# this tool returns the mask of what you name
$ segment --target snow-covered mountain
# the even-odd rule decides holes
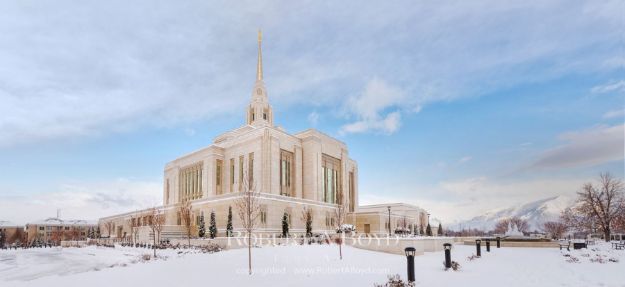
[[[567,196],[556,196],[520,205],[508,208],[494,210],[487,212],[483,215],[475,217],[469,220],[455,224],[452,228],[456,230],[476,228],[482,230],[492,230],[498,222],[502,219],[513,217],[518,217],[528,221],[531,230],[541,230],[544,222],[556,220],[564,209],[573,205],[574,198]]]

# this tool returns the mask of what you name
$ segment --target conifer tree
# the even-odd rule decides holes
[[[282,220],[282,235],[283,237],[287,237],[289,233],[289,227],[288,216],[287,212],[284,212]]]
[[[227,222],[226,233],[227,233],[227,237],[231,237],[233,234],[232,217],[232,210],[231,206],[229,206]]]
[[[306,218],[306,236],[308,237],[312,237],[312,212],[311,210],[310,214],[311,215]]]
[[[4,233],[1,229],[0,232],[0,248],[4,248],[5,242],[6,241]]]
[[[443,232],[442,225],[439,221],[439,224],[437,234],[439,236],[443,236]]]
[[[203,212],[200,216],[199,223],[198,235],[200,238],[204,238],[205,234],[205,224],[204,215]]]
[[[430,224],[428,223],[427,227],[426,228],[426,235],[428,236],[432,236],[432,232]]]
[[[213,239],[216,237],[217,233],[216,221],[215,216],[215,212],[213,211],[211,211],[210,221],[209,234],[211,239]]]

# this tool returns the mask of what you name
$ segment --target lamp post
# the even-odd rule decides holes
[[[451,268],[451,254],[450,256],[451,246],[453,246],[449,243],[445,243],[444,245],[443,243],[445,254],[445,268],[447,269]]]
[[[387,206],[388,212],[388,235],[390,239],[391,236],[391,206]]]
[[[486,239],[486,251],[489,252],[490,252],[490,239]]]
[[[416,249],[413,247],[407,247],[406,249],[405,247],[405,252],[407,259],[407,265],[408,281],[410,282],[414,282],[415,280],[415,273],[414,258]]]
[[[481,257],[481,241],[482,240],[478,239],[476,241],[476,249],[477,257]]]

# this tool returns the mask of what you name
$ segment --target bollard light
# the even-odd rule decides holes
[[[486,251],[489,252],[490,252],[490,239],[486,239]]]
[[[501,238],[500,237],[496,237],[497,244],[497,248],[500,248],[500,242]]]
[[[414,258],[416,251],[417,250],[413,247],[407,247],[406,249],[405,247],[405,252],[407,259],[407,264],[408,282],[414,282],[415,280],[415,273]]]
[[[476,249],[477,257],[481,257],[481,241],[482,240],[478,239],[476,241]]]
[[[445,255],[445,267],[446,269],[451,268],[451,256],[450,254],[452,245],[449,243],[445,243],[444,245],[443,243]]]

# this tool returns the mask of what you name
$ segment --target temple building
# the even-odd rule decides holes
[[[253,188],[260,192],[260,211],[256,231],[261,233],[280,234],[282,229],[282,218],[286,212],[290,226],[290,234],[300,234],[305,232],[305,223],[301,215],[305,208],[313,211],[313,233],[335,232],[335,212],[339,204],[343,204],[348,212],[348,223],[354,224],[358,203],[358,163],[350,157],[347,144],[312,128],[292,135],[274,124],[275,118],[264,81],[261,44],[262,39],[259,31],[256,76],[249,103],[243,110],[245,125],[217,136],[210,145],[175,159],[165,165],[163,181],[163,204],[160,208],[165,212],[164,237],[174,237],[182,233],[179,206],[184,203],[191,203],[195,228],[199,224],[200,216],[204,216],[207,230],[211,212],[215,213],[218,236],[225,236],[229,208],[232,209],[232,220],[234,232],[242,230],[235,202],[247,188]],[[150,219],[150,210],[141,210],[99,219],[102,237],[124,238],[129,237],[131,225],[140,226],[139,237],[151,236],[146,225]],[[375,225],[379,230],[379,221]]]

